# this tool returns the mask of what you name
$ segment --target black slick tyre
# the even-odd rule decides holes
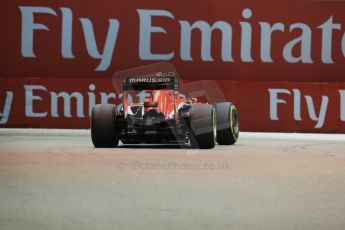
[[[115,109],[115,105],[107,104],[98,104],[93,107],[91,115],[91,136],[93,144],[97,148],[104,148],[117,147],[119,139],[118,138],[115,125],[116,123]]]
[[[205,149],[209,149],[215,147],[215,136],[216,132],[215,125],[216,120],[215,115],[215,111],[213,106],[208,104],[192,105],[190,112],[190,116],[189,118],[191,131],[192,135],[190,139],[192,147],[196,148]]]
[[[220,145],[230,145],[235,144],[237,140],[239,135],[239,127],[238,114],[235,105],[229,102],[220,102],[222,103],[217,103],[216,107],[217,119],[217,143]]]

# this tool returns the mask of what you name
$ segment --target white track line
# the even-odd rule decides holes
[[[263,139],[284,140],[300,140],[321,141],[341,141],[345,143],[345,134],[339,134],[317,133],[276,133],[270,132],[272,133],[264,132],[241,132],[239,138],[244,137],[242,138],[251,139]]]

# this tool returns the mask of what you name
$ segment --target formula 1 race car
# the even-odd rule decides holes
[[[123,144],[133,144],[146,143],[161,144],[165,143],[188,144],[195,148],[209,149],[214,147],[216,142],[220,145],[232,145],[237,141],[239,134],[239,127],[238,116],[235,105],[230,102],[224,102],[212,104],[202,103],[198,102],[197,98],[192,98],[188,99],[180,94],[179,89],[179,79],[175,72],[158,72],[153,74],[147,74],[144,76],[130,76],[125,78],[123,84],[123,106],[117,106],[110,104],[98,104],[93,107],[91,115],[91,133],[92,141],[95,147],[113,147],[117,146],[120,139]],[[142,100],[135,101],[138,96]]]

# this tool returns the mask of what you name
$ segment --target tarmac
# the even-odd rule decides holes
[[[200,150],[168,145],[122,145],[117,148],[107,149],[97,149],[92,146],[89,130],[7,129],[0,129],[0,230],[28,229],[36,230],[137,229],[188,229],[203,230],[218,229],[308,230],[326,229],[341,230],[345,229],[345,135],[322,134],[241,133],[237,144],[233,146],[218,146],[210,150]]]

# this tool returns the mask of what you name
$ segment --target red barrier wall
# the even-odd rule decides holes
[[[248,131],[323,132],[335,132],[340,133],[344,132],[345,114],[345,83],[314,83],[260,82],[218,81],[226,99],[232,101],[237,105],[240,116],[241,130]],[[118,104],[121,100],[122,95],[114,92],[111,81],[102,79],[95,80],[83,79],[16,79],[12,80],[0,80],[2,103],[0,108],[4,108],[4,102],[7,101],[9,112],[5,127],[50,127],[59,128],[63,127],[74,128],[86,128],[89,124],[89,108],[96,103],[106,102]]]
[[[344,14],[345,2],[323,1],[248,1],[221,0],[213,1],[141,1],[137,0],[121,1],[100,0],[96,3],[92,1],[67,1],[49,2],[40,0],[22,1],[6,1],[0,3],[0,27],[2,31],[0,43],[0,127],[35,127],[88,128],[88,107],[92,105],[89,101],[94,93],[96,103],[101,101],[100,94],[114,92],[110,82],[114,72],[124,69],[167,60],[175,65],[183,79],[196,81],[203,80],[216,80],[222,87],[228,100],[234,101],[239,109],[242,129],[256,131],[339,132],[345,133],[345,74],[345,19]],[[57,105],[52,99],[54,92],[76,93],[70,105],[59,98]],[[116,98],[109,101],[119,103],[119,95],[115,93]],[[90,84],[94,84],[96,89],[89,89]]]

